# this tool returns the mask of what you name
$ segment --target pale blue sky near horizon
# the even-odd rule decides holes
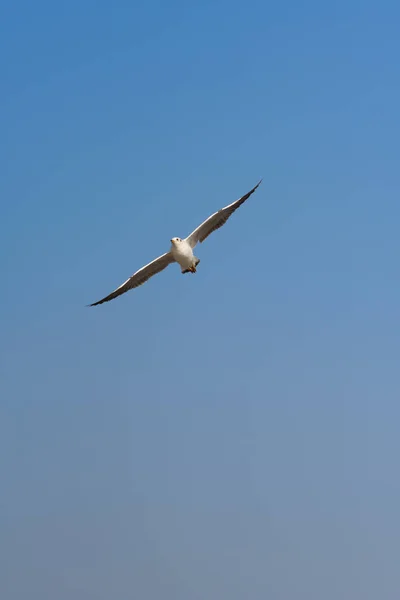
[[[27,0],[0,6],[0,161],[0,254],[2,278],[0,348],[0,597],[5,600],[98,600],[138,598],[142,600],[265,600],[398,600],[400,593],[399,373],[400,133],[400,6],[394,2],[229,2],[222,0],[197,3],[55,2]],[[197,274],[182,276],[175,264],[140,288],[110,303],[90,309],[85,305],[106,295],[142,265],[167,249],[172,236],[185,236],[208,215],[248,191],[263,176],[263,184],[226,225],[195,250],[201,261]]]

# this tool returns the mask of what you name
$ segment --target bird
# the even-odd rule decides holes
[[[152,261],[137,271],[114,291],[100,300],[89,305],[91,307],[96,306],[114,299],[132,289],[141,286],[153,276],[162,271],[171,264],[175,262],[179,264],[182,274],[190,273],[195,274],[201,260],[194,255],[193,250],[198,243],[202,243],[210,234],[223,226],[234,212],[254,193],[261,183],[262,178],[250,191],[234,202],[219,210],[211,215],[188,236],[184,240],[178,237],[174,237],[170,240],[171,244],[170,250]]]

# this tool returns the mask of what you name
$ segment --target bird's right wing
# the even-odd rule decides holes
[[[113,299],[126,292],[143,284],[154,275],[164,270],[167,266],[175,261],[171,253],[167,252],[143,267],[136,272],[126,281],[114,291],[104,298],[88,306],[95,306]]]
[[[254,187],[246,194],[234,202],[216,212],[209,217],[190,234],[186,239],[186,240],[193,249],[199,241],[201,244],[210,234],[223,226],[234,212],[253,194],[260,184],[262,180],[260,180],[255,187]]]

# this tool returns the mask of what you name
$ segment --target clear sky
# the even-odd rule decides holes
[[[400,171],[400,51],[398,2],[290,0],[285,2],[206,0],[199,2],[17,1],[0,7],[1,314],[0,347],[0,597],[5,600],[243,600],[397,600],[400,596],[399,545],[400,297],[399,271]],[[182,276],[175,264],[140,288],[106,305],[85,308],[117,287],[138,268],[168,249],[171,236],[185,236],[211,213],[247,192],[262,177],[262,186],[225,226],[195,250],[201,261],[197,274]]]

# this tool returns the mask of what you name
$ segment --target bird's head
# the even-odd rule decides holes
[[[171,241],[172,245],[179,244],[182,240],[180,238],[176,237],[172,238]]]

